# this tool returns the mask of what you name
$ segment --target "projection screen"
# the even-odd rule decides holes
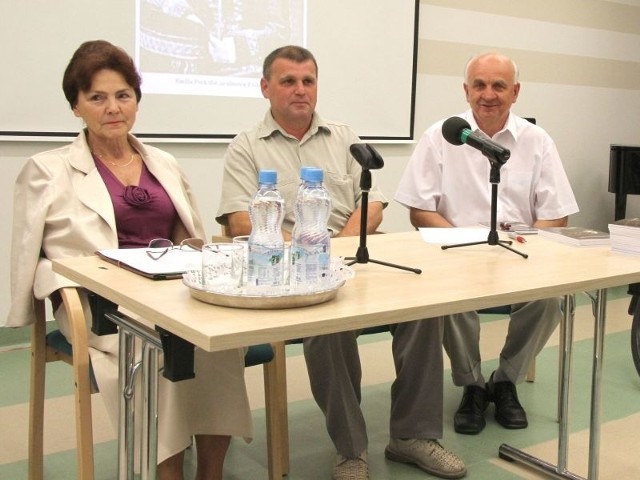
[[[109,0],[66,0],[62,2],[34,0],[26,2],[3,2],[1,8],[0,39],[2,43],[3,87],[0,91],[0,140],[70,139],[83,127],[64,99],[61,87],[62,74],[74,50],[85,40],[105,39],[124,48],[135,59],[143,78],[143,95],[134,133],[142,138],[171,141],[224,141],[260,121],[269,107],[260,92],[259,83],[263,58],[275,48],[287,44],[304,45],[313,52],[319,64],[319,85],[318,110],[324,118],[349,123],[363,139],[412,140],[416,70],[418,0]]]

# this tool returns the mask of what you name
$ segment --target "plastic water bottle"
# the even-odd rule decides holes
[[[300,170],[300,183],[298,188],[294,205],[295,209],[300,201],[303,189],[307,186],[307,181],[306,177],[307,175],[307,171],[311,169],[318,169],[318,167],[302,166]],[[297,234],[297,230],[299,223],[296,216],[293,228],[292,226],[291,238],[294,238]]]
[[[330,278],[330,236],[328,228],[328,221],[331,210],[331,199],[329,193],[323,186],[323,171],[318,168],[310,168],[303,171],[303,183],[295,207],[295,228],[292,234],[290,283],[297,289],[317,290],[328,286]]]
[[[277,181],[277,172],[273,170],[260,170],[258,179],[259,187],[249,206],[249,214],[251,219],[252,227],[248,242],[248,264],[247,285],[251,287],[278,287],[283,284],[284,272],[284,241],[281,228],[285,212],[284,199],[276,187]]]

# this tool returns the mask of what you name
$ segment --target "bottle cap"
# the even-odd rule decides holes
[[[307,180],[306,179],[306,172],[310,169],[314,168],[316,167],[306,166],[302,166],[300,170],[300,179],[303,181]]]
[[[258,182],[261,184],[276,184],[277,182],[277,172],[274,170],[261,170],[259,171],[259,175]]]
[[[323,180],[323,170],[319,168],[310,168],[305,172],[306,176],[305,180],[312,183],[321,183]]]

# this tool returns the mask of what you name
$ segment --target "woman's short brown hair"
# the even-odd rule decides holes
[[[76,107],[79,93],[88,91],[91,87],[94,75],[99,71],[105,69],[116,71],[122,75],[126,81],[135,91],[137,102],[141,100],[141,78],[131,57],[122,49],[104,40],[86,41],[76,50],[64,72],[62,85],[65,96],[72,109]]]

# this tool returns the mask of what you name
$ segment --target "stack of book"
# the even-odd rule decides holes
[[[609,233],[587,228],[579,227],[549,227],[537,229],[539,236],[543,237],[563,243],[578,246],[596,246],[609,245],[610,241],[610,237]]]
[[[611,247],[612,251],[625,254],[640,255],[640,219],[636,218],[618,220],[613,224],[609,224],[609,228],[611,241]]]

